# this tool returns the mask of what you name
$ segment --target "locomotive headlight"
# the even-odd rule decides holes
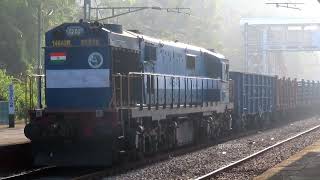
[[[84,28],[80,26],[68,26],[66,29],[66,35],[69,37],[76,37],[81,36],[84,32]]]

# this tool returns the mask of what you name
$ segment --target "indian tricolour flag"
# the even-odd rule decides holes
[[[53,62],[62,62],[66,61],[66,53],[64,52],[53,52],[55,53],[50,53],[50,61]]]

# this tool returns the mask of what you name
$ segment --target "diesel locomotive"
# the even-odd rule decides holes
[[[108,166],[124,157],[134,159],[179,147],[201,143],[209,139],[221,137],[235,130],[247,129],[251,126],[262,126],[276,117],[281,118],[286,116],[302,106],[307,110],[310,106],[314,107],[319,103],[320,91],[319,83],[304,81],[282,79],[272,76],[233,72],[229,78],[229,61],[221,54],[199,47],[174,41],[169,41],[153,38],[142,34],[136,30],[123,30],[122,25],[83,22],[77,23],[65,23],[47,32],[45,43],[45,70],[44,75],[45,105],[40,108],[34,108],[29,111],[30,117],[30,122],[25,128],[25,134],[32,142],[35,165],[88,166]]]
[[[108,165],[117,160],[119,156],[143,156],[198,142],[211,137],[215,137],[232,128],[232,122],[231,113],[233,106],[229,99],[229,65],[224,56],[206,49],[186,44],[158,39],[143,35],[137,31],[124,31],[120,25],[81,22],[77,23],[65,23],[51,30],[46,33],[45,59],[45,106],[30,111],[30,122],[25,129],[25,134],[32,142],[34,149],[35,165]]]

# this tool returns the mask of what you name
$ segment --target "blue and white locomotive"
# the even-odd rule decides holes
[[[233,108],[233,104],[229,99],[229,63],[222,55],[206,49],[178,42],[169,41],[153,38],[143,35],[137,31],[124,31],[120,25],[80,22],[78,23],[66,23],[46,32],[45,62],[45,104],[43,108],[37,108],[30,111],[31,122],[25,127],[25,134],[32,142],[34,149],[35,164],[42,165],[109,165],[121,156],[133,157],[154,154],[158,152],[185,145],[197,143],[206,139],[220,136],[233,127],[230,112]]]

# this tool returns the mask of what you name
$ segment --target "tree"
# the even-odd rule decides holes
[[[1,55],[0,64],[0,68],[7,69],[8,73],[15,75],[25,71],[28,63],[35,63],[37,48],[37,13],[40,2],[42,2],[42,12],[44,19],[44,23],[43,30],[46,31],[51,27],[60,24],[65,21],[72,21],[79,18],[78,8],[75,0],[1,0],[0,3],[0,51]],[[50,10],[54,10],[53,14],[49,17],[45,14]]]

